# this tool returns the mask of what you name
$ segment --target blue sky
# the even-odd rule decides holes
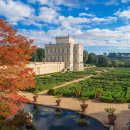
[[[44,47],[45,44],[50,42],[50,41],[55,43],[55,36],[63,36],[70,35],[74,36],[77,42],[83,44],[85,49],[89,52],[94,52],[98,54],[101,54],[105,52],[109,53],[110,52],[130,52],[130,0],[0,0],[0,17],[5,19],[11,23],[18,31],[19,33],[28,37],[34,39],[35,44],[40,47]]]

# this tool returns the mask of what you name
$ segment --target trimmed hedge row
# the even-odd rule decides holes
[[[81,92],[81,94],[87,96],[91,99],[95,98],[95,96],[97,88],[101,88],[103,90],[101,95],[100,100],[103,102],[118,102],[116,103],[123,102],[130,102],[130,78],[129,80],[130,74],[130,69],[119,68],[112,70],[113,71],[106,73],[101,74],[103,75],[93,77],[93,78],[87,80],[81,81],[78,83],[74,83],[55,90],[50,89],[48,93],[48,94],[55,95],[58,93],[64,94],[62,95],[64,96],[71,97],[75,97],[75,94],[77,90]]]
[[[31,91],[31,92],[35,91],[39,92],[47,89],[52,88],[56,86],[64,83],[67,82],[74,80],[78,78],[82,78],[88,75],[94,74],[97,72],[95,71],[100,71],[104,69],[105,68],[98,67],[97,68],[93,68],[87,69],[83,71],[75,72],[68,72],[64,73],[60,72],[51,74],[49,76],[49,74],[44,76],[40,75],[42,76],[37,76],[36,79],[36,88],[34,89],[30,89],[27,91]]]

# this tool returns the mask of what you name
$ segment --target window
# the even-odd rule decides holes
[[[62,55],[60,58],[60,61],[64,60],[63,59]]]
[[[69,61],[69,57],[67,55],[67,61]]]
[[[69,52],[69,49],[67,47],[67,52]]]
[[[59,63],[59,56],[57,58]]]
[[[52,57],[50,55],[50,61],[52,61]]]
[[[62,48],[62,53],[64,53],[64,48]]]
[[[60,50],[61,53],[64,53],[62,51],[62,47]]]

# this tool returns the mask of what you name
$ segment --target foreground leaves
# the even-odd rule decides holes
[[[28,101],[25,97],[19,95],[18,92],[27,88],[30,87],[32,88],[35,87],[34,74],[32,70],[26,66],[29,62],[30,56],[34,51],[35,50],[35,46],[33,46],[33,40],[30,40],[24,36],[18,35],[17,30],[14,30],[12,26],[7,22],[6,22],[2,19],[0,19],[0,115],[1,117],[5,117],[7,118],[11,116],[9,115],[15,114],[19,108],[20,105]]]

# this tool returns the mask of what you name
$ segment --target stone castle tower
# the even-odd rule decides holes
[[[69,68],[72,71],[79,71],[83,70],[83,46],[80,44],[76,44],[74,38],[69,36],[65,37],[56,37],[56,44],[46,44],[45,47],[45,61],[48,62],[64,62],[65,64],[65,68]]]

